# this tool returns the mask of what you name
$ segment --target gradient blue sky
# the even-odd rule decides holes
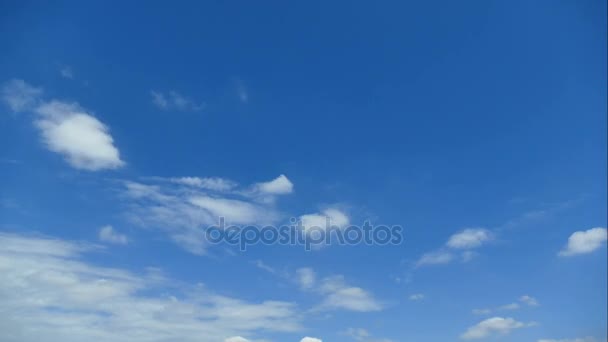
[[[606,190],[607,156],[606,1],[576,1],[362,2],[358,1],[254,2],[3,2],[0,7],[0,82],[2,86],[0,158],[0,339],[10,341],[99,339],[109,341],[301,341],[399,341],[435,342],[460,340],[605,342],[607,323]],[[226,246],[205,246],[196,235],[216,212],[191,203],[192,196],[203,196],[210,201],[238,200],[225,209],[246,224],[280,223],[304,215],[323,216],[327,208],[341,212],[352,225],[367,221],[404,227],[405,242],[397,246],[330,246],[309,252],[294,246],[255,246],[245,252]],[[275,184],[279,191],[265,191],[264,184]],[[284,174],[283,183],[268,183]]]

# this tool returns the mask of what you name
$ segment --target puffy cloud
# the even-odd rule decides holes
[[[301,223],[305,230],[309,230],[313,227],[326,228],[329,226],[336,226],[340,228],[346,227],[350,222],[349,218],[346,213],[338,209],[333,208],[329,208],[324,210],[320,213],[308,214],[300,216]]]
[[[216,294],[202,285],[189,285],[158,276],[157,272],[138,274],[122,269],[96,266],[84,260],[84,255],[94,251],[93,247],[61,240],[0,233],[0,312],[16,313],[5,317],[0,324],[0,340],[24,342],[46,340],[71,342],[96,339],[106,341],[201,341],[201,337],[214,341],[223,341],[228,336],[246,336],[265,332],[295,332],[301,328],[296,306],[292,303],[271,300],[251,302]]]
[[[36,111],[40,116],[35,123],[41,132],[43,140],[49,150],[63,155],[67,162],[75,168],[93,171],[104,169],[113,169],[121,167],[125,163],[120,158],[118,149],[113,145],[113,139],[105,125],[77,104],[73,103],[67,103],[54,100],[38,107]]]
[[[479,339],[488,337],[497,334],[502,335],[510,333],[513,330],[534,325],[534,323],[524,323],[517,321],[512,318],[493,317],[480,322],[477,324],[469,328],[465,333],[461,335],[461,339],[469,340],[470,339]]]
[[[104,242],[112,243],[117,244],[123,244],[123,245],[128,243],[128,240],[126,236],[115,231],[113,227],[109,225],[108,225],[101,228],[98,235],[100,240]]]
[[[20,112],[30,110],[38,103],[43,93],[42,88],[37,88],[30,85],[20,79],[14,79],[5,83],[1,91],[2,100],[6,103],[13,112]]]
[[[309,337],[305,337],[303,338],[302,338],[300,342],[322,342],[322,340],[317,338]]]
[[[590,253],[596,250],[606,243],[608,237],[607,228],[596,227],[585,231],[577,231],[570,236],[566,247],[559,252],[559,256],[571,256]]]
[[[262,194],[275,195],[289,194],[293,192],[293,184],[285,175],[281,174],[276,178],[270,181],[258,183],[255,185],[255,189]]]
[[[446,245],[451,248],[456,249],[470,249],[479,247],[485,242],[491,239],[491,235],[488,230],[481,228],[470,228],[462,231],[451,236],[448,241]]]
[[[160,109],[170,111],[170,110],[189,111],[199,111],[205,108],[205,104],[196,102],[191,99],[186,97],[175,91],[169,91],[167,94],[160,92],[152,90],[151,93],[152,99],[152,103]]]
[[[423,254],[416,263],[416,267],[431,265],[449,264],[456,259],[458,253],[462,262],[468,262],[478,255],[476,252],[470,250],[480,247],[486,242],[492,240],[492,235],[487,229],[481,228],[467,228],[451,236],[446,243],[445,246],[437,250]]]
[[[41,100],[42,89],[33,87],[21,80],[13,80],[6,83],[2,90],[2,99],[14,112],[31,111],[36,115],[35,124],[41,132],[42,140],[50,151],[61,154],[72,167],[92,171],[118,168],[126,164],[121,160],[118,149],[114,145],[113,139],[109,132],[108,127],[76,103],[70,103],[54,100],[45,102]]]

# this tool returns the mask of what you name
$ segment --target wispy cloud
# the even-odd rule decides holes
[[[255,196],[250,195],[249,191],[236,188],[236,182],[215,178],[184,177],[163,179],[153,177],[146,183],[127,181],[123,182],[121,192],[128,209],[126,215],[133,222],[139,225],[160,230],[168,234],[172,240],[190,252],[203,255],[208,247],[204,235],[204,228],[219,223],[219,218],[223,217],[227,225],[264,225],[276,223],[282,215],[276,208],[273,201],[261,201]]]
[[[67,79],[74,79],[74,75],[73,70],[70,66],[62,66],[59,71],[61,76]]]
[[[205,103],[199,103],[173,90],[166,93],[158,91],[152,90],[150,93],[152,97],[152,103],[158,108],[162,110],[171,111],[202,111],[205,107]]]
[[[537,299],[528,295],[523,295],[517,299],[517,301],[500,306],[494,309],[484,308],[486,309],[474,309],[472,312],[477,315],[486,315],[490,314],[494,311],[510,311],[519,309],[523,306],[532,307],[536,307],[540,305]]]
[[[0,311],[18,313],[4,318],[1,335],[5,337],[17,336],[20,342],[47,340],[72,342],[95,339],[106,341],[156,341],[161,340],[200,341],[201,336],[214,341],[222,341],[231,336],[251,336],[265,332],[294,332],[301,328],[300,318],[294,303],[270,300],[251,302],[220,295],[201,285],[189,285],[173,281],[152,271],[139,275],[123,269],[100,267],[84,261],[84,254],[92,252],[88,246],[63,240],[0,233]],[[23,329],[23,327],[36,327],[36,329]]]
[[[383,306],[371,293],[361,288],[347,284],[343,276],[339,275],[328,276],[318,280],[315,272],[310,268],[301,268],[296,271],[296,281],[300,286],[301,289],[319,294],[323,297],[321,303],[314,308],[313,311],[344,310],[362,312],[378,311],[382,310]]]
[[[103,227],[99,231],[98,236],[101,241],[116,244],[120,244],[124,245],[128,243],[128,239],[127,239],[126,235],[117,232],[112,226],[108,225]]]
[[[512,318],[494,317],[480,322],[477,324],[469,328],[466,332],[461,335],[461,339],[467,340],[480,339],[496,335],[505,335],[514,330],[537,325],[534,322],[526,323],[519,322]]]

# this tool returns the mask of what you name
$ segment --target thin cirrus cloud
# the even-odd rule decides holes
[[[199,103],[183,95],[178,92],[173,90],[166,93],[158,91],[153,90],[150,92],[152,99],[152,103],[158,108],[165,111],[202,111],[205,107],[205,103]]]
[[[70,103],[58,100],[45,101],[41,98],[43,92],[41,88],[34,87],[21,80],[11,80],[5,84],[2,90],[2,100],[15,112],[31,112],[35,116],[34,123],[40,132],[42,141],[48,150],[62,155],[68,164],[77,169],[92,171],[120,168],[125,165],[110,133],[109,128],[88,111],[76,103]]]
[[[467,329],[467,331],[460,336],[461,339],[466,340],[482,339],[494,336],[506,335],[517,329],[534,326],[537,324],[533,322],[527,323],[520,322],[512,318],[494,317],[482,321]]]
[[[607,228],[597,227],[584,231],[578,231],[572,234],[569,238],[566,246],[559,252],[559,256],[567,257],[590,253],[598,249],[605,244],[608,238]]]
[[[265,300],[252,302],[217,294],[202,285],[192,285],[174,281],[152,269],[139,274],[122,269],[96,266],[84,260],[86,255],[95,251],[94,247],[59,239],[0,233],[0,312],[19,312],[4,319],[2,326],[3,336],[18,336],[22,342],[46,340],[73,342],[94,339],[109,341],[157,341],[161,340],[200,341],[201,335],[212,341],[222,341],[231,336],[252,336],[266,332],[296,332],[302,328],[296,304],[288,302]],[[37,327],[27,330],[23,327]]]

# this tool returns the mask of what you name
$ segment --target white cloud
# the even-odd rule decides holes
[[[300,216],[301,223],[305,230],[309,230],[313,227],[317,227],[325,229],[329,226],[336,226],[340,228],[345,228],[349,224],[350,220],[346,213],[338,209],[334,208],[327,208],[320,213],[308,214]]]
[[[351,286],[345,283],[343,276],[334,276],[324,278],[318,290],[325,295],[325,297],[318,309],[323,310],[328,310],[341,309],[361,312],[378,311],[382,309],[382,305],[374,298],[372,294],[358,287]]]
[[[251,342],[251,341],[243,337],[239,336],[233,336],[235,337],[231,337],[224,340],[224,342]]]
[[[323,297],[321,303],[314,308],[313,311],[345,310],[362,312],[377,311],[382,310],[382,304],[370,293],[364,289],[347,284],[342,275],[337,275],[325,277],[317,281],[317,276],[314,270],[310,268],[301,268],[296,271],[294,280],[302,290],[318,294]]]
[[[297,270],[296,271],[296,280],[301,289],[310,289],[315,285],[316,279],[316,275],[313,269],[309,268],[301,268]]]
[[[420,301],[424,299],[425,297],[425,295],[423,294],[413,294],[409,296],[409,300],[412,301]]]
[[[494,335],[504,335],[509,333],[513,330],[522,328],[534,325],[534,323],[524,323],[517,321],[512,318],[493,317],[480,322],[477,324],[469,328],[465,333],[461,335],[461,338],[466,340],[473,339],[479,339],[488,337]]]
[[[117,244],[123,244],[123,245],[128,243],[128,240],[126,236],[115,231],[112,226],[108,225],[101,228],[98,235],[100,240],[104,242],[112,243]]]
[[[266,332],[295,332],[301,328],[297,307],[292,303],[271,300],[250,302],[217,294],[200,284],[189,285],[158,276],[158,271],[140,275],[123,269],[102,267],[84,261],[84,253],[92,250],[88,246],[61,240],[0,233],[0,312],[16,313],[5,317],[0,324],[0,340],[11,342],[30,342],[43,340],[71,342],[93,340],[122,342],[145,341],[205,341],[222,341],[231,336],[246,336]]]
[[[322,340],[317,338],[309,337],[305,337],[303,338],[302,338],[300,342],[322,342]]]
[[[480,247],[486,242],[492,240],[492,235],[487,229],[481,228],[469,228],[452,235],[441,249],[423,254],[417,262],[416,267],[431,265],[447,264],[457,259],[457,254],[460,253],[460,260],[464,263],[468,262],[477,256],[477,253],[470,250]]]
[[[263,194],[276,195],[288,194],[293,192],[293,183],[284,175],[282,174],[273,180],[266,182],[257,183],[255,186],[256,190]]]
[[[454,256],[452,253],[444,251],[439,251],[435,252],[430,252],[423,255],[421,257],[416,264],[417,267],[429,265],[448,264],[453,260]]]
[[[35,107],[43,93],[42,88],[37,88],[30,85],[20,79],[13,79],[4,84],[1,91],[2,100],[6,103],[13,112],[20,112],[30,110]]]
[[[152,90],[151,92],[152,100],[153,104],[157,106],[159,109],[168,111],[172,110],[187,111],[201,111],[206,106],[202,103],[198,103],[189,98],[186,97],[175,91],[169,91],[167,94],[160,92]]]
[[[126,164],[121,160],[118,149],[114,145],[113,139],[109,132],[108,127],[76,103],[68,103],[56,100],[42,101],[42,89],[33,87],[22,80],[11,80],[2,87],[2,99],[14,112],[31,111],[36,115],[35,124],[41,132],[43,142],[50,151],[61,154],[72,167],[92,171],[118,168]]]
[[[235,182],[227,179],[216,177],[198,178],[200,177],[174,177],[169,180],[175,183],[192,186],[215,191],[228,191],[239,185]]]
[[[166,233],[178,244],[185,249],[196,254],[204,254],[208,246],[205,237],[205,228],[217,224],[222,216],[226,224],[251,225],[261,226],[276,223],[282,215],[276,210],[273,202],[259,202],[249,196],[247,192],[235,189],[228,192],[216,182],[211,186],[202,180],[211,178],[200,178],[201,183],[196,180],[188,179],[185,183],[183,178],[168,178],[181,180],[177,182],[168,182],[164,179],[153,178],[148,184],[129,181],[124,182],[123,197],[128,206],[127,216],[134,223],[145,227],[157,229]],[[203,186],[192,186],[199,184]]]
[[[121,167],[125,164],[120,158],[118,149],[113,145],[113,139],[105,125],[78,105],[54,100],[43,104],[35,110],[39,117],[35,123],[41,132],[43,140],[48,149],[64,156],[67,162],[75,168],[93,171],[104,169],[113,169]]]
[[[519,301],[529,306],[539,306],[539,304],[538,300],[532,297],[527,295],[524,295],[519,298]]]
[[[484,243],[491,239],[491,235],[488,230],[481,228],[470,228],[462,231],[451,236],[448,241],[446,245],[451,248],[456,249],[470,249],[480,247]]]
[[[578,231],[574,233],[569,237],[567,245],[563,250],[559,252],[559,256],[572,256],[582,254],[590,253],[596,250],[606,243],[608,237],[607,228],[596,227],[585,231]]]

